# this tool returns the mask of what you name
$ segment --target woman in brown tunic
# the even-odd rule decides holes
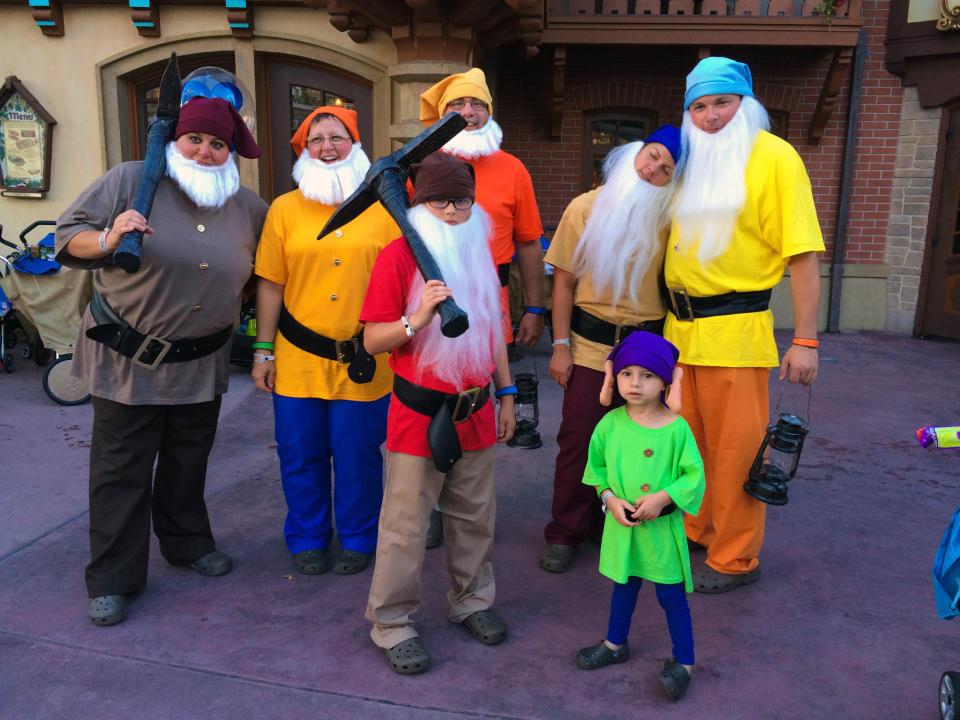
[[[91,622],[109,626],[125,619],[128,595],[145,589],[151,517],[162,555],[170,563],[216,577],[231,570],[231,557],[216,550],[203,497],[207,459],[215,436],[221,397],[227,388],[230,342],[239,313],[242,289],[251,275],[256,246],[267,209],[266,202],[241,185],[230,146],[245,157],[256,158],[261,152],[235,109],[222,99],[195,98],[182,107],[174,141],[167,145],[167,172],[159,183],[149,221],[132,208],[144,163],[124,162],[98,179],[60,216],[56,233],[57,260],[65,265],[92,270],[96,295],[85,313],[74,356],[73,372],[89,383],[94,410],[89,479],[91,559],[85,572]],[[144,231],[141,269],[131,275],[114,265],[111,258],[125,231]]]

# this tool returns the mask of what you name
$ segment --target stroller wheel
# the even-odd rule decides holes
[[[54,401],[63,405],[78,405],[86,402],[90,397],[87,384],[84,380],[76,378],[71,375],[72,354],[66,354],[59,357],[49,365],[43,375],[42,384],[45,393]]]
[[[941,677],[939,689],[939,702],[940,716],[941,720],[960,720],[960,708],[957,707],[960,702],[960,673],[951,671],[946,671]]]
[[[4,371],[8,374],[14,372],[14,360],[12,355],[7,354],[2,357],[2,364]]]

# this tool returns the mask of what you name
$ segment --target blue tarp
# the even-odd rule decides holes
[[[934,592],[937,609],[941,619],[951,619],[959,614],[957,607],[960,596],[960,507],[953,514],[935,557],[933,567]]]

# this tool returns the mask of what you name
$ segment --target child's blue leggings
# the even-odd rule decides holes
[[[665,613],[673,646],[673,654],[677,661],[685,665],[693,665],[695,660],[691,616],[683,583],[669,584],[654,583],[658,601]],[[630,577],[625,584],[615,583],[612,595],[607,641],[615,645],[621,645],[626,642],[642,581],[640,577]]]

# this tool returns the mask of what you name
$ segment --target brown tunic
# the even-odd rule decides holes
[[[89,260],[73,257],[64,249],[71,238],[82,230],[102,230],[121,213],[132,208],[143,162],[130,162],[114,167],[88,187],[59,218],[56,233],[57,260],[67,266],[93,270],[94,287],[114,310],[137,331],[170,340],[205,336],[238,321],[242,288],[252,273],[256,247],[268,205],[253,192],[243,187],[218,210],[197,207],[169,177],[160,181],[148,222],[156,233],[144,236],[141,269],[130,275],[105,259]],[[94,324],[89,308],[85,313],[76,345],[72,371],[87,381],[93,395],[126,404],[171,404],[208,402],[227,390],[230,341],[217,352],[188,362],[161,364],[154,371],[143,368],[106,346],[86,338],[85,331]]]

